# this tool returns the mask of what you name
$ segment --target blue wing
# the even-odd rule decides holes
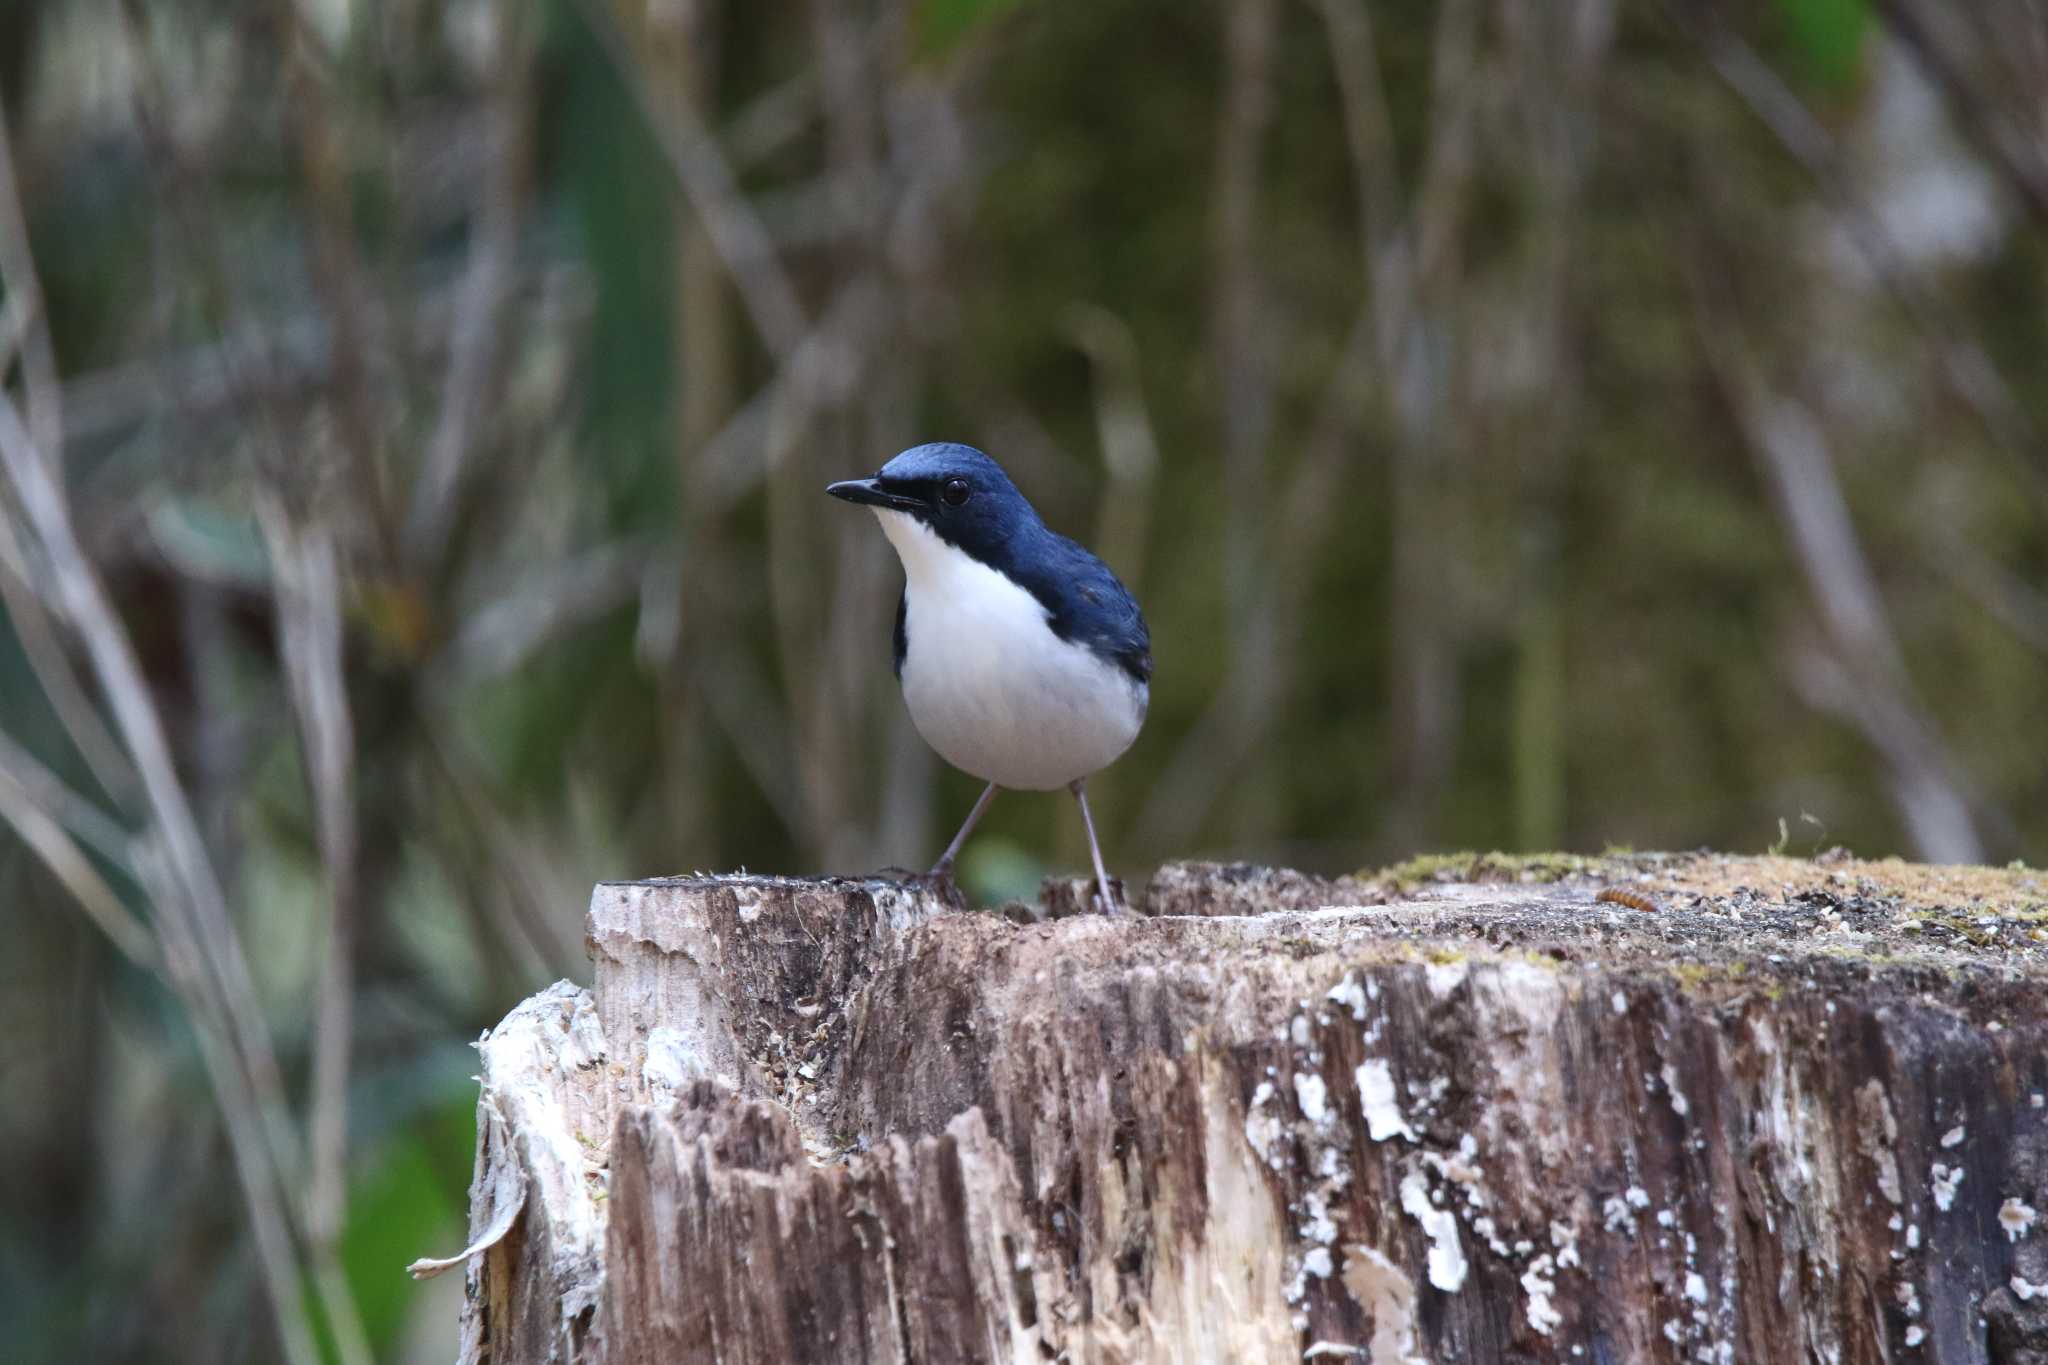
[[[1081,644],[1114,661],[1139,683],[1150,683],[1152,668],[1149,631],[1135,598],[1103,561],[1068,538],[1046,530],[1046,540],[1029,559],[1029,569],[1013,573],[1048,610],[1051,628],[1061,639]]]

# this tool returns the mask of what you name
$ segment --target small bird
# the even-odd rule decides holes
[[[832,483],[828,494],[872,509],[906,571],[894,625],[894,665],[912,719],[921,736],[950,764],[989,783],[931,873],[948,877],[957,854],[998,789],[1070,790],[1080,803],[1104,914],[1117,910],[1084,790],[1087,778],[1120,756],[1136,738],[1147,712],[1152,665],[1149,632],[1136,601],[1107,565],[1080,545],[1050,529],[994,459],[977,449],[953,442],[909,448],[886,463],[874,477]]]

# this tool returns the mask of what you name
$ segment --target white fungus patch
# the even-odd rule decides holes
[[[1916,1286],[1909,1280],[1901,1279],[1895,1290],[1895,1297],[1901,1309],[1908,1318],[1917,1318],[1922,1312]]]
[[[1326,998],[1349,1009],[1354,1020],[1362,1023],[1366,1014],[1366,996],[1355,975],[1347,974],[1343,980],[1329,991]]]
[[[2038,1297],[2048,1297],[2048,1281],[2033,1282],[2015,1274],[2008,1282],[2015,1296],[2024,1303]]]
[[[1369,1135],[1374,1142],[1383,1142],[1398,1134],[1412,1142],[1418,1139],[1402,1112],[1388,1062],[1384,1059],[1368,1059],[1356,1068],[1356,1079]]]
[[[2023,1202],[2016,1196],[2007,1198],[2000,1207],[1998,1217],[2000,1225],[2008,1237],[2009,1242],[2015,1242],[2030,1232],[2038,1217],[2037,1210]]]
[[[1446,998],[1466,980],[1469,970],[1469,962],[1460,959],[1447,962],[1432,962],[1425,967],[1425,983],[1432,996],[1440,1000]]]
[[[1577,1247],[1577,1231],[1571,1225],[1552,1220],[1549,1231],[1552,1245],[1556,1252],[1556,1263],[1560,1269],[1579,1266],[1581,1260]]]
[[[1632,1186],[1623,1193],[1628,1206],[1637,1210],[1645,1209],[1649,1206],[1650,1200],[1647,1191],[1637,1186]]]
[[[1448,1156],[1433,1152],[1423,1152],[1422,1157],[1434,1173],[1447,1182],[1463,1187],[1466,1192],[1466,1202],[1473,1208],[1484,1208],[1489,1201],[1483,1187],[1483,1171],[1477,1161],[1477,1142],[1470,1133],[1462,1135],[1457,1151]]]
[[[1626,1015],[1628,1008],[1628,1000],[1626,994],[1618,989],[1613,992],[1610,1002],[1613,1012],[1617,1015]]]
[[[1966,1125],[1957,1125],[1946,1132],[1940,1140],[1940,1146],[1945,1149],[1951,1149],[1961,1144],[1966,1139]]]
[[[1633,1237],[1635,1229],[1634,1215],[1630,1205],[1622,1196],[1616,1195],[1607,1197],[1603,1204],[1604,1229],[1609,1232],[1624,1230]]]
[[[1958,1188],[1967,1173],[1959,1166],[1952,1168],[1942,1163],[1933,1163],[1931,1170],[1931,1194],[1938,1209],[1945,1212],[1951,1208]]]
[[[1914,1223],[1907,1229],[1906,1243],[1909,1249],[1917,1249],[1921,1240],[1920,1224]]]
[[[1300,1228],[1300,1235],[1306,1240],[1326,1245],[1335,1242],[1336,1227],[1328,1212],[1328,1199],[1319,1191],[1309,1191],[1303,1198],[1303,1212],[1304,1220]]]
[[[1531,1327],[1538,1332],[1547,1336],[1564,1321],[1554,1305],[1555,1282],[1551,1275],[1553,1268],[1552,1256],[1546,1254],[1536,1258],[1520,1278],[1520,1282],[1527,1295],[1526,1314]]]
[[[1924,1328],[1916,1323],[1908,1326],[1904,1334],[1905,1345],[1910,1348],[1916,1348],[1922,1344],[1927,1336]]]
[[[1689,1272],[1686,1277],[1684,1291],[1685,1297],[1704,1306],[1708,1300],[1708,1289],[1704,1278],[1696,1272]]]
[[[1327,1101],[1327,1088],[1322,1076],[1312,1073],[1296,1073],[1293,1077],[1293,1084],[1299,1105],[1304,1117],[1317,1126],[1321,1126],[1329,1122],[1331,1116]]]
[[[1675,1114],[1681,1117],[1687,1116],[1689,1111],[1689,1102],[1679,1086],[1675,1065],[1666,1063],[1661,1070],[1661,1078],[1666,1089],[1670,1104]]]
[[[1456,1218],[1449,1212],[1434,1206],[1429,1198],[1426,1179],[1420,1170],[1411,1170],[1403,1179],[1400,1186],[1400,1199],[1403,1210],[1416,1220],[1429,1240],[1428,1271],[1431,1284],[1446,1293],[1458,1292],[1466,1279],[1468,1266],[1460,1245]]]

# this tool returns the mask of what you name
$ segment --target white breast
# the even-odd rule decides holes
[[[1143,724],[1149,689],[1115,664],[1053,634],[1044,608],[1028,591],[944,541],[908,514],[876,508],[877,517],[904,564],[907,649],[900,678],[912,720],[927,743],[956,768],[1000,786],[1028,790],[1053,790],[1101,769],[1127,749]]]

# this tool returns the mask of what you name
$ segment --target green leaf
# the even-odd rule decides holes
[[[917,11],[917,26],[921,49],[928,55],[941,56],[955,49],[975,28],[1018,5],[1022,0],[923,0]]]
[[[1870,21],[1867,0],[1781,0],[1790,36],[1806,60],[1812,76],[1826,85],[1839,86],[1849,83],[1860,71],[1862,43]]]

